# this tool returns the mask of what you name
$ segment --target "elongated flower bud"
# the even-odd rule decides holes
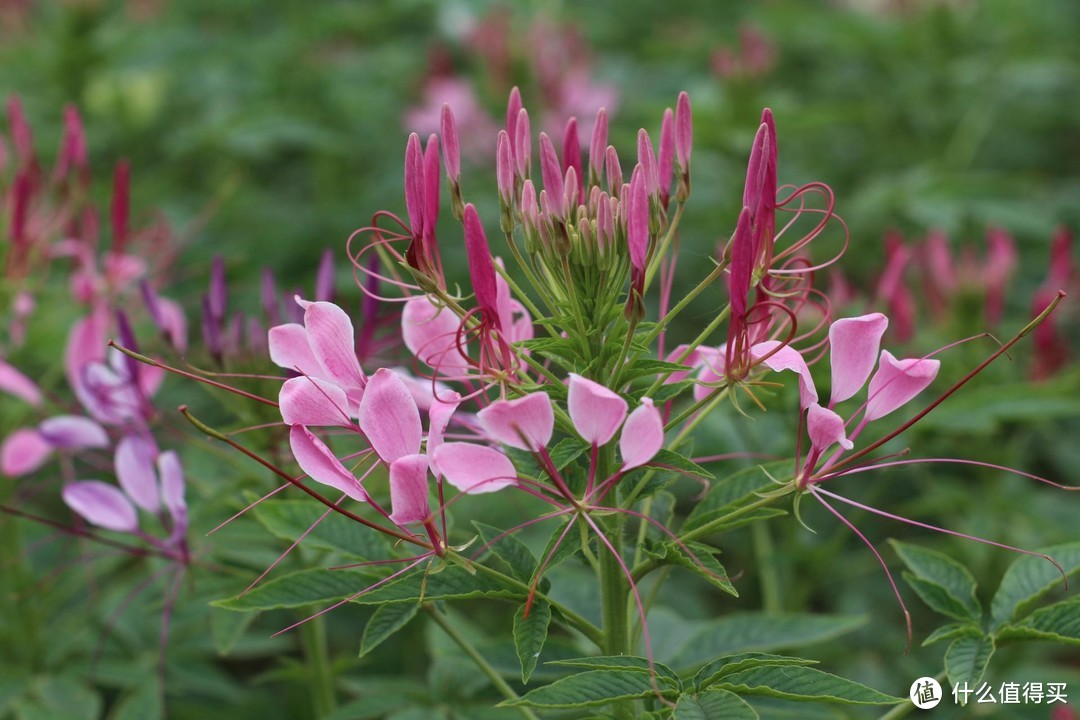
[[[460,146],[454,117],[449,105],[443,105],[441,117],[441,130],[443,157],[446,168],[447,176],[451,194],[451,207],[454,217],[459,220],[462,218],[463,204],[460,187]]]
[[[220,324],[224,320],[228,294],[226,273],[223,259],[218,254],[212,261],[208,299],[209,303],[208,308],[212,318]]]
[[[493,319],[498,317],[496,273],[488,242],[478,215],[472,203],[467,203],[464,208],[463,216],[465,235],[466,250],[469,266],[469,272],[478,305]]]
[[[690,192],[690,159],[692,147],[692,113],[689,98],[687,92],[681,92],[678,98],[675,115],[675,144],[676,158],[679,168],[679,176],[677,180],[676,202],[685,202]]]
[[[624,181],[618,154],[614,147],[609,145],[606,150],[605,156],[606,172],[606,179],[609,193],[612,197],[619,198]]]
[[[531,179],[526,179],[523,184],[520,207],[525,240],[526,252],[531,254],[539,251],[540,247],[539,226],[540,221],[537,197],[535,187]]]
[[[642,169],[646,192],[651,198],[659,198],[659,183],[655,156],[651,140],[648,134],[644,129],[640,129],[637,138],[637,151],[638,163]]]
[[[597,114],[592,133],[589,150],[589,184],[598,185],[602,183],[604,174],[605,155],[608,135],[608,116],[605,108],[600,108]]]
[[[506,131],[499,131],[497,143],[496,164],[496,175],[501,213],[500,224],[504,233],[512,232],[514,226],[513,211],[514,175],[514,160],[512,154],[510,137]]]
[[[130,166],[126,160],[121,160],[115,168],[111,211],[113,238],[112,251],[116,253],[122,252],[128,237],[129,201],[129,186]]]
[[[661,127],[660,139],[658,151],[658,175],[660,198],[662,205],[666,208],[670,198],[675,149],[674,144],[674,116],[672,110],[669,108],[665,110]]]
[[[540,135],[540,153],[542,180],[550,201],[559,205],[554,209],[557,217],[565,218],[566,208],[562,204],[565,198],[563,176],[558,157],[550,138],[543,131]]]
[[[565,171],[570,168],[574,168],[578,180],[584,180],[577,117],[571,117],[567,123],[564,132],[562,166]],[[576,197],[571,198],[568,191],[568,209],[584,203],[583,187],[581,187]]]
[[[506,132],[512,143],[511,148],[512,154],[516,154],[517,150],[516,141],[516,127],[523,105],[519,88],[516,86],[511,89],[508,99],[506,115]]]
[[[629,203],[627,210],[627,236],[630,259],[632,267],[639,272],[644,271],[649,245],[649,200],[646,190],[645,172],[639,163],[634,170],[630,185],[629,197],[625,201]]]
[[[314,292],[314,299],[317,301],[328,301],[332,302],[334,297],[334,284],[335,272],[333,258],[333,251],[327,248],[322,255],[317,271]]]
[[[531,153],[532,149],[531,138],[531,126],[527,110],[522,107],[517,121],[513,143],[514,156],[518,177],[523,181],[530,176],[531,168]]]
[[[422,236],[424,228],[424,214],[425,210],[424,197],[425,182],[424,173],[424,156],[421,146],[419,137],[415,132],[409,135],[406,148],[404,174],[405,192],[405,199],[410,228],[413,238],[418,238]]]

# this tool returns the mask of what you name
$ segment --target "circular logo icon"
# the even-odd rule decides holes
[[[909,696],[912,703],[919,709],[930,709],[935,707],[942,701],[942,688],[938,681],[931,677],[921,677],[912,683],[909,692]]]

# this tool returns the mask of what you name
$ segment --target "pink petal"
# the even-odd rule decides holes
[[[436,402],[436,398],[445,398],[449,396],[458,396],[445,383],[437,381],[433,383],[431,379],[414,377],[406,368],[396,367],[391,369],[400,378],[407,388],[417,407],[422,412],[428,411]]]
[[[696,401],[701,401],[716,389],[717,385],[726,379],[726,343],[717,349],[700,346],[690,358],[696,358],[695,364],[701,366],[695,379],[699,382],[693,387],[693,396]]]
[[[866,315],[838,320],[830,325],[829,333],[831,360],[832,384],[830,399],[830,406],[854,396],[863,386],[874,367],[880,346],[880,342],[889,322],[887,317],[879,312]]]
[[[765,341],[751,346],[751,356],[755,362],[760,361],[775,372],[786,370],[792,371],[799,374],[800,406],[804,409],[819,399],[808,366],[800,353],[789,346],[783,346],[777,341]],[[767,359],[760,360],[771,353]]]
[[[834,443],[838,443],[845,449],[850,450],[853,446],[852,442],[846,438],[845,424],[842,418],[834,411],[824,408],[815,402],[809,406],[807,418],[807,426],[812,446],[817,452],[821,453]]]
[[[609,389],[593,381],[571,372],[569,381],[568,410],[572,421],[579,434],[589,443],[600,446],[609,442],[626,417],[628,406],[625,400]]]
[[[301,325],[295,323],[273,326],[268,332],[268,343],[270,358],[272,362],[280,367],[298,372],[304,375],[322,376],[322,372],[319,364],[312,352],[308,340],[307,330]]]
[[[35,407],[40,407],[42,403],[42,395],[36,384],[13,366],[0,359],[0,390],[14,396]]]
[[[508,486],[515,485],[517,481],[516,472],[510,460],[504,455],[490,447],[461,442],[442,443],[434,452],[434,459],[448,482],[462,492],[473,494],[493,492]]]
[[[299,466],[310,479],[341,491],[350,497],[361,502],[367,502],[367,495],[357,478],[342,465],[326,444],[302,425],[293,425],[290,431],[290,447]]]
[[[15,431],[8,436],[0,447],[0,472],[9,477],[18,477],[36,471],[45,463],[52,451],[52,447],[40,434],[37,429],[23,428]]]
[[[391,370],[381,367],[369,381],[359,411],[359,424],[374,450],[384,462],[391,463],[401,457],[419,453],[422,430],[418,408],[404,382]]]
[[[678,98],[675,116],[675,140],[677,160],[684,173],[689,167],[689,161],[692,149],[692,113],[689,98],[686,92],[681,92]]]
[[[84,416],[64,415],[49,418],[42,422],[38,428],[41,435],[53,448],[69,450],[92,448],[104,448],[109,446],[110,442],[105,430],[95,421]]]
[[[280,387],[279,398],[280,412],[285,423],[289,425],[326,426],[349,426],[351,413],[349,401],[346,392],[333,383],[313,377],[296,377],[288,380]]]
[[[106,347],[106,329],[108,322],[108,316],[104,307],[97,307],[89,314],[76,322],[69,333],[65,353],[65,366],[69,385],[74,387],[80,384],[84,366],[92,362],[104,360]]]
[[[642,465],[650,461],[663,446],[664,440],[664,425],[659,411],[654,405],[651,399],[644,397],[641,404],[627,418],[620,436],[619,446],[623,461],[622,469],[625,471]]]
[[[865,420],[870,421],[878,419],[890,413],[908,402],[929,385],[935,379],[940,367],[940,361],[935,359],[913,358],[898,360],[886,350],[882,350],[878,370],[871,379],[869,386],[869,397],[865,413]]]
[[[467,366],[457,347],[457,336],[461,321],[453,311],[446,307],[438,307],[425,296],[421,295],[410,299],[404,305],[402,313],[402,336],[405,345],[418,359],[443,374],[454,376],[461,374]]]
[[[119,488],[99,481],[90,480],[70,483],[62,489],[62,499],[74,511],[90,523],[106,529],[122,532],[135,532],[138,528],[138,519],[136,509]]]
[[[428,469],[429,459],[425,454],[403,456],[392,463],[389,470],[389,480],[392,512],[389,517],[391,521],[400,526],[427,521],[431,515],[428,499]]]
[[[649,220],[650,212],[645,173],[640,164],[635,167],[632,176],[628,201],[627,239],[630,259],[632,267],[640,271],[644,269],[649,245]]]
[[[187,523],[187,506],[184,498],[185,484],[183,469],[176,451],[169,450],[160,454],[157,460],[157,468],[161,483],[160,493],[162,502],[172,518],[174,523],[174,533],[180,537],[186,531]]]
[[[343,309],[332,303],[321,301],[308,304],[305,310],[304,323],[307,333],[311,351],[324,372],[324,376],[344,388],[364,387],[366,379],[357,359],[354,345],[355,339],[352,321]]]
[[[448,104],[443,104],[441,114],[441,130],[443,155],[448,177],[452,184],[457,184],[460,176],[460,145],[453,114]]]
[[[151,513],[157,513],[160,507],[159,486],[155,463],[158,451],[154,443],[139,436],[128,436],[121,439],[116,448],[114,463],[118,482],[129,498],[139,507]]]
[[[443,443],[444,434],[452,416],[460,403],[461,397],[457,392],[450,390],[442,393],[429,409],[429,428],[426,443],[426,451],[429,458],[432,473],[438,478],[441,474],[433,456],[434,451]]]
[[[477,416],[481,426],[489,437],[511,447],[529,451],[536,451],[547,446],[552,437],[554,424],[554,414],[550,398],[546,393],[536,392],[514,400],[499,400],[480,411]]]
[[[470,277],[477,302],[480,308],[487,312],[497,312],[497,294],[496,273],[488,242],[481,222],[473,203],[465,204],[463,217],[466,249]]]
[[[680,363],[688,368],[688,370],[675,372],[668,376],[663,384],[673,384],[686,379],[691,373],[693,368],[698,366],[701,362],[699,349],[695,349]],[[667,362],[674,363],[684,354],[689,347],[687,344],[681,344],[672,350],[664,360]]]
[[[168,298],[159,297],[157,300],[160,317],[160,326],[175,349],[183,353],[187,348],[187,340],[188,330],[186,313],[178,303]]]

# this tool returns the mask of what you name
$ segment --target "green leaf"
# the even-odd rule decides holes
[[[230,612],[217,607],[210,608],[210,626],[215,648],[219,655],[224,656],[229,655],[234,647],[257,617],[257,613],[242,613]]]
[[[383,535],[357,523],[331,510],[328,515],[318,523],[302,541],[301,546],[339,552],[359,559],[380,559],[388,556],[390,549]],[[307,500],[267,500],[252,509],[256,520],[275,536],[292,543],[310,529],[329,509],[319,503]]]
[[[678,453],[666,449],[662,449],[644,466],[649,467],[659,467],[663,469],[674,469],[708,480],[714,480],[714,475],[684,456]]]
[[[969,623],[953,623],[938,628],[934,631],[923,641],[922,646],[926,647],[941,641],[966,636],[980,637],[984,634],[979,626]]]
[[[680,696],[673,715],[673,720],[757,720],[758,714],[749,704],[733,693],[720,689],[715,689],[696,695],[686,695]]]
[[[133,691],[124,695],[117,703],[108,716],[109,720],[156,720],[165,716],[157,683],[149,680],[145,683],[139,686]]]
[[[590,670],[561,678],[550,684],[533,690],[518,699],[501,702],[500,706],[526,706],[548,708],[576,708],[603,705],[620,700],[642,698],[655,696],[656,690],[653,686],[654,678],[650,674],[635,670]],[[662,694],[669,697],[678,693],[677,685],[667,678],[657,676],[655,683]]]
[[[1043,558],[1026,555],[1015,560],[1005,574],[991,605],[991,614],[996,625],[1000,626],[1027,614],[1037,602],[1062,581],[1062,573],[1053,565]],[[1073,576],[1080,568],[1080,541],[1041,549],[1039,551],[1054,558],[1062,567],[1066,576]]]
[[[732,614],[705,624],[686,641],[675,654],[673,665],[680,668],[694,667],[719,656],[746,651],[766,651],[784,648],[792,648],[828,640],[852,631],[864,624],[866,619],[861,616],[821,615],[793,613],[771,614],[750,612]]]
[[[598,656],[564,659],[547,663],[551,665],[577,667],[585,667],[591,669],[622,670],[633,670],[648,674],[655,673],[680,685],[679,676],[670,668],[663,664],[654,661],[651,665],[647,658],[624,655],[620,656]]]
[[[359,656],[362,657],[370,652],[387,639],[407,625],[419,610],[419,603],[414,604],[406,603],[392,603],[379,606],[366,625],[362,636]]]
[[[540,655],[546,641],[552,614],[549,603],[537,598],[532,604],[528,618],[524,617],[525,605],[520,606],[514,617],[513,628],[513,635],[515,647],[521,667],[522,684],[527,684],[537,664]]]
[[[949,681],[954,687],[962,683],[974,686],[980,681],[986,669],[995,648],[993,638],[986,636],[963,636],[954,640],[945,653],[945,669]]]
[[[1004,626],[998,633],[998,638],[1003,640],[1012,639],[1046,640],[1073,645],[1080,645],[1080,598],[1073,598],[1036,610],[1017,624]]]
[[[378,581],[379,577],[368,572],[351,570],[333,571],[322,569],[300,571],[274,579],[257,586],[246,594],[212,602],[214,606],[237,611],[248,611],[298,607],[342,599],[358,592]]]
[[[804,666],[815,665],[818,661],[795,657],[761,653],[751,652],[726,656],[710,662],[701,668],[694,678],[693,685],[697,689],[702,690],[726,676],[737,672],[758,667],[779,666]]]
[[[628,382],[644,376],[657,375],[678,372],[684,372],[688,370],[687,366],[647,357],[638,360],[625,366],[620,377],[623,382]]]
[[[576,437],[568,437],[561,440],[549,451],[549,455],[555,468],[560,471],[564,470],[587,450],[589,446]],[[506,453],[518,470],[525,475],[536,478],[546,478],[549,474],[546,468],[540,465],[533,454],[525,451],[507,447]]]
[[[97,720],[101,715],[103,703],[100,696],[83,682],[70,677],[60,676],[52,676],[39,679],[32,686],[32,691],[21,698],[15,705],[15,714],[22,720],[55,720],[59,718],[74,720]]]
[[[559,546],[555,549],[555,543],[560,541],[567,524],[563,521],[551,534],[540,558],[549,558],[545,567],[545,574],[555,567],[581,550],[582,546],[581,532],[576,528],[569,529]],[[576,518],[571,518],[567,522],[574,523]]]
[[[778,461],[767,465],[745,468],[719,481],[699,503],[694,507],[683,526],[682,531],[693,530],[732,512],[743,506],[759,499],[757,492],[777,488],[770,477],[781,477],[785,473],[790,474],[792,467],[790,461]]]
[[[695,386],[697,384],[692,380],[683,380],[675,383],[664,384],[651,395],[651,398],[658,406],[681,395]],[[636,394],[641,392],[642,396],[647,388],[642,387],[635,393],[631,393],[636,399],[640,399]]]
[[[505,564],[513,577],[526,583],[530,581],[537,564],[536,558],[525,544],[512,535],[506,535],[490,545],[489,550]],[[504,531],[477,521],[472,521],[484,544],[490,543],[492,539],[497,537]]]
[[[1004,422],[1021,423],[1045,422],[1054,417],[1074,417],[1080,414],[1080,376],[1073,374],[1058,378],[1052,383],[1032,383],[1028,382],[1008,384],[995,383],[966,392],[940,407],[919,422],[924,431],[932,428],[961,432],[972,435],[988,435]]]
[[[360,604],[373,604],[480,598],[489,597],[516,599],[525,597],[525,591],[482,572],[471,573],[462,566],[453,565],[436,572],[427,573],[419,569],[356,598],[353,602]]]
[[[976,597],[976,581],[967,568],[942,553],[917,546],[892,540],[891,545],[911,572],[903,574],[905,579],[928,606],[936,611],[960,621],[980,622],[982,616],[982,609]]]
[[[798,701],[823,702],[837,702],[851,704],[881,705],[902,702],[901,698],[888,695],[851,680],[839,677],[812,667],[800,666],[766,666],[737,672],[725,677],[719,682],[719,686],[743,694],[753,694]]]
[[[694,573],[719,589],[738,598],[738,593],[730,581],[730,577],[723,566],[714,556],[718,550],[706,544],[692,541],[681,546],[673,541],[644,548],[646,553],[664,564],[679,566]]]

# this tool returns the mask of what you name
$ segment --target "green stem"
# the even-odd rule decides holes
[[[727,318],[730,314],[731,309],[729,304],[724,309],[687,347],[680,357],[676,358],[675,363],[680,364],[686,360],[694,350],[702,344]],[[674,371],[674,370],[664,373],[657,377],[652,386],[646,391],[645,395],[650,396],[657,391]]]
[[[664,317],[659,319],[652,331],[646,337],[643,344],[647,347],[653,342],[672,320],[702,292],[713,283],[720,274],[727,268],[728,263],[725,259],[707,276],[674,306],[668,312]]]
[[[320,617],[302,625],[300,631],[304,654],[309,672],[309,688],[316,717],[322,717],[332,712],[336,707],[333,670],[329,658],[325,619]]]
[[[477,666],[489,679],[498,691],[508,700],[516,700],[520,697],[498,672],[482,655],[471,642],[460,633],[451,621],[431,604],[425,603],[422,607],[452,640],[470,657]],[[530,708],[518,706],[516,708],[522,716],[530,720],[540,720]]]
[[[677,207],[676,212],[670,224],[664,237],[658,246],[650,264],[646,271],[644,287],[647,290],[659,268],[661,262],[677,231],[679,223],[685,207],[685,203],[679,203]]]
[[[776,567],[776,560],[775,547],[767,523],[758,522],[753,524],[752,529],[756,560],[759,570],[760,584],[763,601],[763,611],[768,614],[776,614],[782,612],[783,608],[780,577]]]

